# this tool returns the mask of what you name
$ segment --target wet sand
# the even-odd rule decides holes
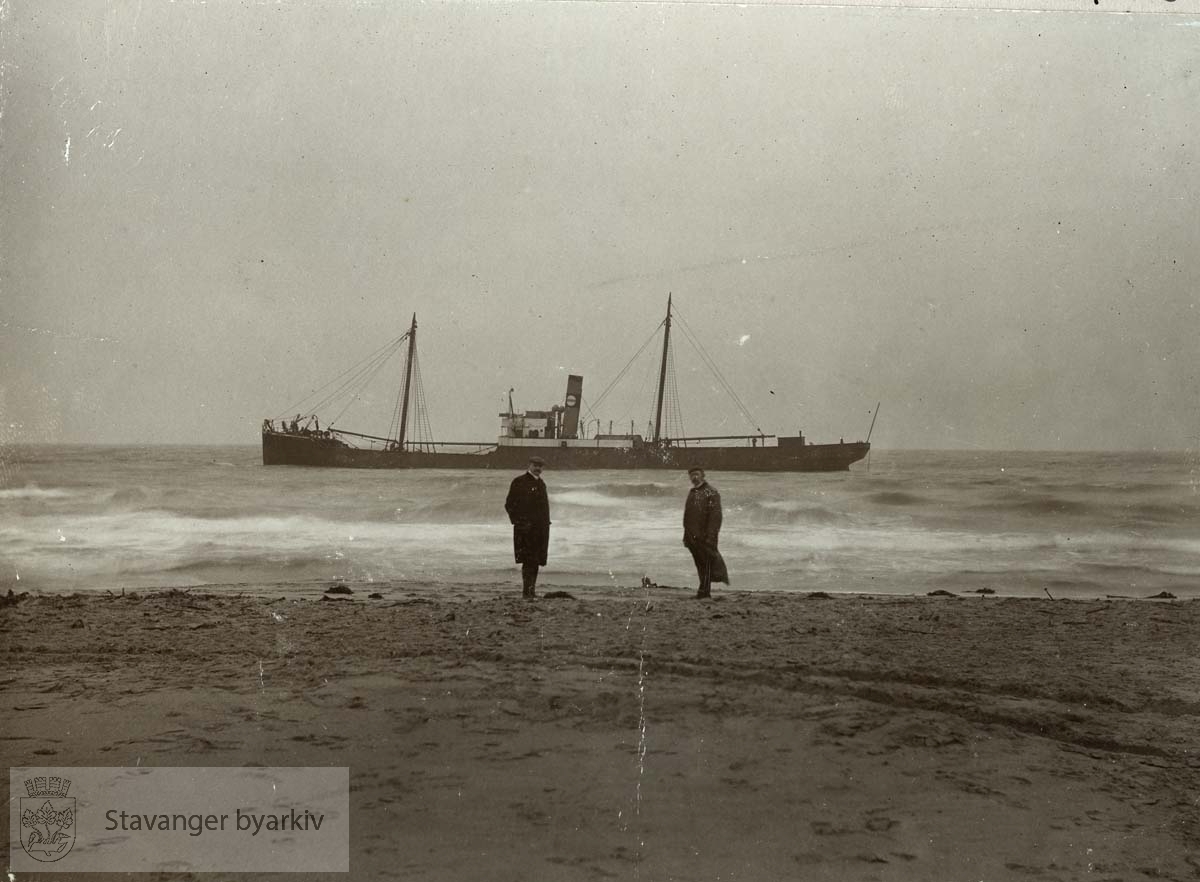
[[[374,584],[334,601],[190,592],[32,597],[0,610],[5,765],[116,766],[348,766],[351,771],[351,878],[423,880],[1030,880],[1200,879],[1200,602],[726,593],[704,603],[677,589],[570,589],[574,597],[521,601],[514,586],[451,589]]]

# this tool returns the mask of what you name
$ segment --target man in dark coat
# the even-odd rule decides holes
[[[535,588],[539,566],[546,566],[550,520],[547,489],[541,475],[545,461],[534,455],[529,461],[527,471],[512,480],[505,503],[505,507],[513,527],[515,562],[522,564],[523,598],[535,598]]]
[[[706,481],[704,470],[694,466],[688,472],[692,487],[686,501],[683,519],[684,533],[683,542],[692,554],[699,577],[698,599],[710,598],[712,582],[729,583],[726,565],[718,549],[718,540],[722,519],[721,501],[718,491]]]

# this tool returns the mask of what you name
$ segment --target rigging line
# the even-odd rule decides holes
[[[404,407],[404,388],[408,387],[412,392],[412,383],[409,376],[416,364],[416,353],[414,352],[413,357],[404,361],[404,371],[400,379],[400,387],[396,391],[396,402],[391,409],[391,419],[388,423],[388,438],[400,438],[400,425],[405,416],[401,412]],[[413,342],[409,341],[408,346],[412,348]]]
[[[678,428],[678,433],[679,437],[686,437],[687,433],[684,419],[681,396],[678,391],[677,379],[672,381],[673,389],[673,404],[675,416]]]
[[[604,433],[603,427],[603,421],[587,403],[581,396],[580,403],[581,411],[586,410],[587,416],[581,419],[581,437],[586,436],[587,429],[593,422],[597,423],[597,428],[595,434],[599,434]]]
[[[658,329],[662,327],[665,322],[665,319],[658,325],[630,360],[626,364],[595,401],[595,407],[599,407],[601,403],[612,389],[624,376],[628,371],[634,362],[639,357],[649,344],[658,335]]]
[[[395,350],[379,356],[373,364],[362,367],[356,375],[337,390],[331,393],[320,403],[321,407],[332,406],[335,400],[345,394],[350,401],[361,394],[364,388],[390,359]]]
[[[741,402],[735,391],[724,377],[712,356],[706,350],[693,330],[683,317],[679,316],[681,328],[691,343],[718,380],[752,423],[756,422]]]
[[[415,450],[423,450],[423,443],[424,439],[421,421],[422,417],[422,404],[420,371],[418,354],[414,352],[413,363],[413,377],[411,423],[412,437],[410,442]]]
[[[319,412],[331,407],[335,399],[340,396],[346,396],[348,403],[353,401],[356,396],[361,393],[362,388],[372,375],[364,373],[366,369],[360,369],[360,373],[334,392],[312,405],[311,411],[314,416]],[[385,364],[388,357],[384,356],[376,363],[380,365]],[[357,383],[356,387],[348,393],[347,390],[351,383]],[[327,421],[327,425],[331,428],[337,417],[331,421]]]
[[[340,386],[312,405],[312,409],[314,413],[331,405],[334,400],[345,393],[348,388],[355,384],[361,384],[362,377],[373,369],[377,370],[379,365],[387,361],[394,352],[399,341],[394,341],[388,347],[373,354],[370,359],[360,363],[352,369],[355,373]],[[342,376],[350,372],[346,370]]]
[[[433,435],[423,378],[419,363],[419,358],[414,358],[414,369],[417,388],[417,401],[418,405],[417,420],[418,427],[423,447],[428,446],[431,452],[434,450],[433,441]]]
[[[588,416],[584,419],[583,424],[585,427],[594,422],[598,424],[595,434],[599,434],[603,432],[603,421],[595,411],[581,397],[581,410],[586,408]]]
[[[715,362],[703,347],[688,324],[681,316],[677,316],[680,320],[680,326],[684,332],[685,336],[697,351],[701,357],[746,419],[758,432],[762,431],[758,422],[741,400],[735,391],[721,373]]]
[[[648,385],[652,391],[649,403],[649,412],[647,422],[648,436],[653,437],[657,413],[657,391],[660,380],[661,366],[658,359],[649,359],[648,364],[648,370],[641,386],[638,390],[639,397]],[[668,342],[668,353],[675,348]]]
[[[669,429],[670,419],[670,380],[672,375],[674,346],[668,346],[666,354],[666,376],[660,376],[662,365],[656,365],[655,386],[657,390],[658,383],[662,382],[663,402],[660,429],[661,437],[667,437],[670,433]],[[656,402],[652,401],[652,416],[657,415]]]
[[[411,404],[412,418],[411,423],[412,433],[410,442],[415,449],[424,451],[428,436],[425,430],[424,394],[419,359],[419,353],[414,352],[412,366],[413,379],[411,394]]]
[[[422,372],[417,359],[415,363],[416,374],[415,378],[418,386],[418,405],[419,409],[417,415],[418,429],[421,434],[422,442],[427,445],[431,445],[433,440],[432,428],[429,418],[429,412]]]
[[[347,375],[360,371],[366,363],[372,363],[385,352],[399,345],[406,338],[407,331],[399,337],[383,345],[321,386],[313,390],[295,404],[288,408],[288,412],[297,407],[301,407],[306,402]],[[342,388],[352,381],[348,380]]]
[[[714,360],[703,350],[698,341],[689,330],[684,329],[685,336],[695,349],[726,393],[738,408],[742,415],[756,430],[761,431],[758,422],[741,400],[737,393],[720,372]]]
[[[378,355],[373,363],[360,367],[355,376],[350,378],[338,388],[332,391],[318,402],[313,405],[313,412],[332,406],[333,402],[345,393],[353,384],[355,388],[355,394],[359,393],[367,380],[374,376],[383,365],[387,363],[395,352],[394,347],[392,350]]]
[[[374,378],[391,357],[379,358],[370,373],[364,373],[353,394],[348,399],[346,404],[328,424],[330,428],[339,420],[358,398],[366,387]]]
[[[599,419],[585,399],[581,395],[580,400],[580,405],[581,415],[583,415],[585,420],[584,424],[585,426],[593,420]]]
[[[669,362],[668,374],[669,384],[667,388],[669,399],[669,405],[668,414],[672,417],[677,431],[674,437],[685,437],[686,433],[678,387],[675,362],[675,349],[671,347],[668,354]]]

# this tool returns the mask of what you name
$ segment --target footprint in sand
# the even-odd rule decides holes
[[[813,821],[810,826],[815,834],[823,836],[847,835],[856,832],[850,828],[838,826],[831,822],[827,821]]]

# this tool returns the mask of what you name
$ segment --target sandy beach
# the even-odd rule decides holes
[[[1195,664],[1200,603],[1116,599],[1087,601],[724,592],[713,602],[697,602],[683,589],[573,590],[572,596],[520,601],[513,586],[432,591],[419,585],[352,585],[353,595],[328,600],[178,591],[30,597],[1,609],[6,765],[119,766],[347,766],[351,769],[352,879],[934,880],[1200,879],[1200,766],[1195,737],[1200,709],[1200,668]]]

